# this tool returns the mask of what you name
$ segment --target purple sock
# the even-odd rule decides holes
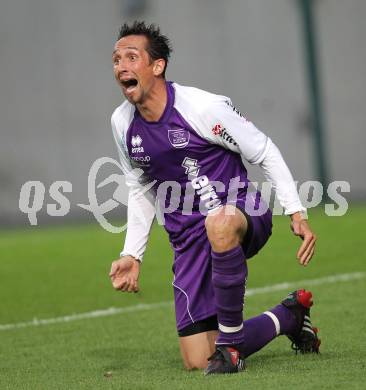
[[[219,326],[219,335],[215,344],[241,344],[244,340],[243,313],[243,309],[245,286],[245,281],[247,274],[247,266],[244,253],[240,245],[228,251],[220,253],[211,251],[212,257],[212,279]]]
[[[258,351],[279,335],[292,333],[297,327],[296,319],[292,312],[286,307],[280,304],[258,316],[244,321],[244,340],[241,344],[237,346],[240,351],[246,357]]]
[[[280,324],[280,334],[282,335],[287,334],[291,334],[297,327],[297,323],[296,318],[292,311],[283,305],[279,304],[271,309],[269,311],[274,314],[277,318]]]

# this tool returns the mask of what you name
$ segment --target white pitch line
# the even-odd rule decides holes
[[[366,277],[366,272],[356,272],[354,273],[350,273],[340,274],[319,278],[315,279],[303,280],[292,282],[285,282],[278,284],[263,287],[248,289],[245,294],[247,296],[262,294],[270,292],[281,291],[294,288],[298,288],[304,285],[305,287],[340,282],[345,282],[353,280],[362,279]]]
[[[166,302],[161,302],[149,304],[137,304],[137,305],[119,308],[111,307],[110,308],[81,313],[77,313],[66,316],[45,319],[41,319],[35,318],[31,321],[15,323],[11,324],[0,324],[0,331],[29,327],[34,326],[46,325],[76,321],[76,320],[93,318],[104,317],[124,313],[152,310],[163,307],[170,306],[174,303],[171,301],[164,301]]]
[[[152,310],[173,305],[173,301],[166,301],[150,304],[139,304],[132,306],[118,308],[112,307],[107,309],[97,310],[89,312],[73,314],[66,316],[44,319],[39,319],[35,318],[31,321],[8,324],[0,324],[0,331],[54,324],[58,323],[62,323],[85,319],[104,317],[127,313]],[[278,284],[256,288],[246,289],[246,296],[250,296],[292,289],[300,286],[304,287],[343,282],[362,279],[366,277],[366,272],[356,272],[352,273],[340,274],[321,278],[290,282],[285,282]]]

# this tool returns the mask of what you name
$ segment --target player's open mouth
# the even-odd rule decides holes
[[[137,86],[138,82],[136,79],[130,79],[128,80],[121,80],[121,83],[124,88],[126,91],[127,92],[132,92],[135,88]]]

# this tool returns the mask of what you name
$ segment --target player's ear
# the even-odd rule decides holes
[[[155,76],[160,76],[163,72],[166,64],[164,59],[158,59],[154,61],[153,72]]]

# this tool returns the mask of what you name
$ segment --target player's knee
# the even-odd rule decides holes
[[[242,221],[239,220],[237,215],[232,207],[225,206],[224,208],[220,209],[217,213],[208,215],[205,221],[205,225],[208,238],[214,251],[220,252],[229,250],[239,245],[241,236],[240,232],[242,227],[241,225]]]
[[[200,369],[204,369],[206,368],[208,363],[206,358],[194,356],[191,356],[184,359],[184,365],[186,370],[193,370]]]
[[[232,236],[236,234],[236,228],[233,220],[234,215],[225,213],[226,208],[222,208],[216,213],[210,214],[206,217],[205,224],[206,229],[209,239],[214,239],[225,236]]]

